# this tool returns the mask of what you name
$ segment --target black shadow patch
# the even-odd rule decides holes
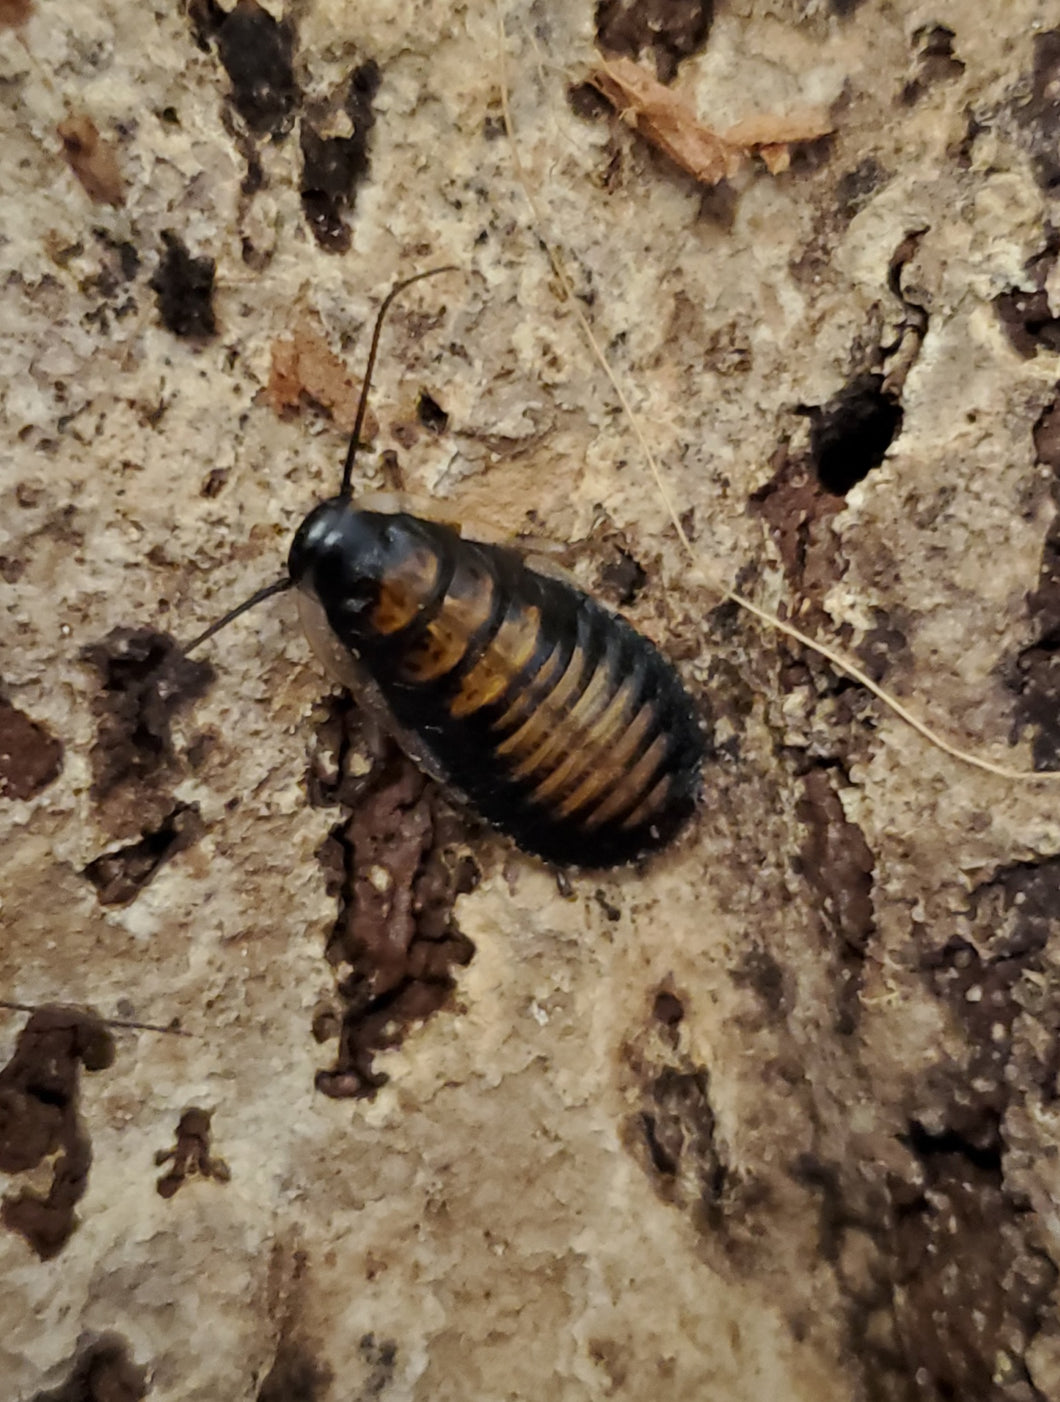
[[[250,132],[277,140],[289,133],[300,98],[300,90],[294,74],[293,57],[295,38],[294,26],[286,19],[279,22],[255,0],[239,0],[228,14],[215,0],[191,0],[188,11],[197,45],[206,53],[216,41],[218,56],[231,83],[230,102]]]
[[[714,0],[599,0],[595,14],[597,42],[602,51],[636,59],[644,52],[654,59],[658,81],[669,84],[676,75],[680,61],[705,48],[714,18]]]
[[[380,69],[372,59],[360,65],[351,73],[339,104],[353,128],[350,135],[324,136],[321,129],[333,114],[329,108],[308,110],[302,120],[300,138],[303,166],[301,181],[302,205],[308,225],[319,246],[326,252],[345,253],[350,248],[351,232],[345,216],[354,210],[358,188],[368,177],[370,169],[369,141],[375,121],[373,103],[381,82]]]
[[[164,251],[149,285],[155,293],[161,322],[175,336],[195,342],[205,342],[214,337],[217,331],[213,302],[215,263],[210,257],[193,257],[175,232],[162,231]]]

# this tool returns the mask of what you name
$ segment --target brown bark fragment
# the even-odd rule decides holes
[[[73,113],[59,124],[57,130],[63,145],[63,154],[72,171],[94,203],[118,207],[124,202],[124,183],[113,145],[101,136],[95,124],[87,114]]]
[[[745,119],[724,133],[715,132],[700,120],[685,100],[660,83],[631,59],[614,58],[593,69],[588,80],[607,97],[626,123],[698,181],[709,186],[734,176],[752,154],[760,154],[768,170],[775,175],[789,167],[791,145],[815,140],[834,131],[834,125],[822,110],[809,108],[786,116],[756,115]]]
[[[17,800],[29,799],[53,782],[62,768],[63,745],[44,728],[6,701],[0,700],[0,796]]]

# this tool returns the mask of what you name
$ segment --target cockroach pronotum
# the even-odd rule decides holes
[[[394,284],[378,311],[339,494],[315,506],[294,535],[285,577],[260,590],[197,637],[186,650],[197,647],[253,605],[293,587],[310,643],[331,675],[354,694],[421,768],[524,850],[554,863],[599,868],[619,865],[667,844],[696,806],[705,747],[695,708],[673,665],[633,627],[567,579],[532,564],[516,547],[468,541],[454,527],[401,510],[372,509],[370,498],[353,498],[352,475],[384,318],[393,300],[412,283],[446,270],[439,267]]]

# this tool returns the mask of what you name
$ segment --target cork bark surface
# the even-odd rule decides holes
[[[535,227],[502,118],[498,12],[489,0],[254,1],[10,0],[0,6],[0,1148],[0,1398],[468,1402],[666,1398],[702,1402],[1060,1401],[1060,965],[1060,830],[1055,789],[987,775],[941,753],[834,667],[711,593],[704,569],[842,650],[959,746],[1023,770],[1059,768],[1060,236],[1060,8],[1046,0],[603,0],[502,0],[501,16],[518,160],[545,227]],[[282,571],[292,533],[313,503],[336,490],[372,319],[395,278],[448,262],[461,269],[408,291],[386,329],[358,490],[394,479],[441,515],[558,543],[582,585],[625,612],[679,664],[712,738],[700,813],[677,845],[640,868],[558,876],[459,812],[377,738],[311,659],[290,598],[274,598],[187,660],[176,645]],[[588,81],[602,54],[638,61],[690,120],[716,131],[814,108],[833,130],[707,188],[620,118]],[[547,236],[648,436],[700,565],[691,567],[631,430],[542,249]]]

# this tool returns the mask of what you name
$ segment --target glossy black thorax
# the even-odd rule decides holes
[[[415,517],[357,509],[349,499],[341,496],[323,501],[307,515],[295,535],[288,557],[288,572],[293,586],[316,597],[324,608],[333,627],[341,635],[360,631],[360,622],[378,599],[380,588],[397,563],[407,555],[411,539],[415,538],[417,521]]]

